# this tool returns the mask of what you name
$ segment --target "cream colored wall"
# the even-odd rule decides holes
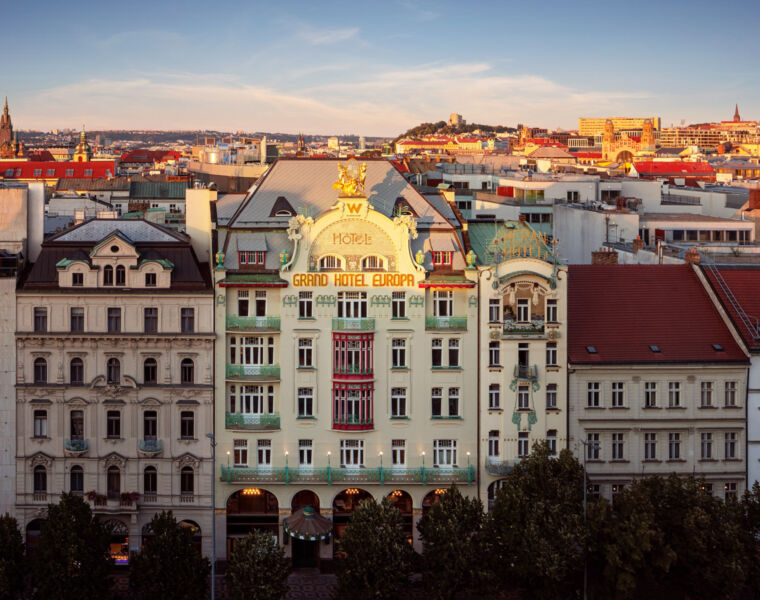
[[[624,483],[634,478],[648,475],[691,474],[704,477],[713,484],[713,493],[722,497],[724,482],[736,483],[739,495],[744,490],[746,462],[745,457],[746,438],[745,413],[747,368],[743,366],[695,365],[634,366],[630,365],[600,366],[570,365],[570,448],[582,459],[583,444],[588,432],[600,433],[601,460],[587,463],[592,480],[602,485],[602,494],[609,497],[611,483]],[[625,433],[625,457],[623,461],[611,461],[611,436],[613,432]],[[668,461],[668,432],[681,432],[681,462]],[[625,408],[611,408],[611,386],[614,381],[625,382]],[[657,461],[644,461],[644,433],[657,433]],[[724,432],[737,432],[737,460],[724,460]],[[597,381],[601,384],[601,408],[587,408],[587,383]],[[701,432],[713,432],[713,461],[701,460]],[[670,382],[681,382],[681,408],[668,408],[668,386]],[[644,408],[644,390],[646,382],[657,382],[657,408]],[[726,381],[737,381],[736,408],[724,407],[724,385]],[[713,408],[700,408],[702,381],[713,382]]]
[[[213,431],[213,345],[212,295],[207,294],[116,295],[88,294],[38,294],[21,292],[18,297],[17,369],[17,401],[16,442],[18,450],[16,507],[22,528],[49,502],[55,502],[59,493],[69,490],[71,465],[84,467],[84,492],[93,490],[105,495],[107,466],[114,463],[121,468],[121,492],[137,491],[141,495],[136,507],[121,507],[118,500],[111,500],[103,510],[128,525],[131,549],[139,549],[142,529],[158,510],[173,509],[178,519],[191,519],[201,526],[205,553],[210,553],[211,514],[211,450],[205,433]],[[70,437],[70,411],[82,409],[88,450],[82,454],[66,451],[64,441]],[[143,411],[156,410],[161,451],[156,454],[140,452],[138,443],[144,438]],[[35,464],[44,464],[48,470],[48,495],[43,499],[33,498],[33,473]],[[156,502],[143,500],[143,469],[150,464],[158,469]],[[195,470],[195,495],[190,499],[180,497],[180,468],[186,464]],[[144,334],[142,307],[159,307],[159,334]],[[105,385],[106,362],[111,356],[120,359],[122,386]],[[122,308],[122,333],[106,333],[106,310],[110,305]],[[107,439],[106,414],[109,409],[121,411],[121,438]],[[193,411],[195,420],[195,439],[180,439],[180,411]],[[76,356],[84,361],[84,386],[69,386],[69,362]],[[33,410],[47,410],[48,438],[33,438]],[[179,308],[194,307],[196,333],[180,334]],[[150,356],[158,361],[158,385],[143,385],[143,360]],[[48,333],[32,333],[34,306],[48,307]],[[85,307],[85,333],[70,333],[69,308]],[[48,360],[48,384],[34,384],[33,359],[40,356]],[[187,357],[195,362],[195,385],[180,384],[180,362]]]
[[[553,276],[553,265],[542,260],[518,258],[499,264],[494,272],[481,271],[481,292],[479,316],[481,330],[480,359],[480,403],[481,409],[480,446],[480,495],[486,505],[489,486],[503,477],[487,473],[489,432],[495,430],[499,432],[500,457],[492,462],[503,463],[507,466],[518,461],[518,432],[529,432],[529,448],[537,441],[545,440],[549,430],[557,430],[557,452],[567,445],[567,269],[560,268],[555,279],[556,288],[551,290],[550,281]],[[489,299],[502,299],[504,288],[514,282],[536,283],[547,293],[539,298],[542,303],[547,298],[557,299],[558,325],[546,325],[544,335],[504,336],[502,323],[494,324],[489,322]],[[529,427],[527,412],[519,411],[521,422],[519,426],[512,422],[516,401],[517,390],[510,389],[518,359],[519,343],[528,343],[529,364],[537,367],[539,389],[533,393],[533,404],[538,422]],[[501,391],[501,410],[489,410],[489,388],[490,384],[499,384]],[[491,341],[500,341],[501,368],[489,367],[489,345]],[[546,384],[557,384],[557,410],[546,410]],[[557,343],[557,367],[546,365],[546,346],[549,341]],[[502,283],[495,288],[492,284],[496,278]],[[502,318],[506,308],[501,302]]]
[[[433,291],[417,287],[425,275],[411,260],[408,229],[371,210],[364,216],[348,217],[339,208],[322,215],[313,225],[301,228],[302,238],[291,267],[279,273],[290,285],[286,288],[268,290],[267,316],[282,316],[280,333],[254,332],[245,335],[274,335],[277,342],[276,362],[281,370],[276,405],[281,425],[277,431],[232,430],[225,427],[227,393],[221,375],[217,380],[216,430],[218,463],[226,464],[227,452],[233,452],[233,439],[248,439],[249,466],[256,466],[256,444],[258,439],[272,439],[272,468],[284,468],[287,451],[289,469],[298,470],[298,439],[312,439],[315,470],[327,467],[329,451],[331,468],[340,468],[340,439],[364,439],[365,468],[379,468],[382,451],[384,469],[391,471],[391,439],[406,439],[408,469],[416,469],[422,466],[424,451],[426,468],[433,467],[433,439],[457,439],[458,467],[475,466],[478,410],[476,389],[477,332],[477,306],[469,301],[476,296],[476,288],[454,289],[454,315],[467,315],[467,331],[430,331],[425,329],[425,314],[432,314]],[[337,305],[314,305],[314,319],[298,319],[298,304],[285,303],[300,292],[309,290],[316,296],[336,296],[339,291],[367,291],[368,318],[375,319],[373,350],[374,388],[373,429],[361,431],[334,430],[332,424],[332,320],[337,317]],[[412,275],[414,286],[402,288],[382,287],[335,287],[332,272],[328,274],[329,285],[322,287],[292,286],[294,275],[310,272],[310,249],[321,232],[338,221],[344,231],[361,231],[364,218],[383,230],[396,248],[396,272]],[[376,482],[311,482],[229,484],[217,482],[217,545],[223,548],[226,535],[224,512],[229,495],[247,487],[260,487],[277,496],[282,519],[289,514],[293,496],[300,490],[309,489],[318,495],[323,514],[331,516],[334,497],[349,487],[360,487],[379,499],[396,489],[402,489],[412,496],[416,520],[420,516],[423,497],[438,487],[448,487],[447,483],[422,485],[418,482],[380,484]],[[433,370],[431,366],[431,340],[435,337],[460,339],[461,370]],[[460,387],[460,419],[431,419],[431,387],[444,387],[444,401],[449,387]],[[391,320],[391,306],[372,306],[372,297],[388,295],[403,288],[408,296],[424,296],[424,306],[407,306],[407,320]],[[223,337],[225,314],[237,314],[237,289],[217,286],[217,343],[239,333],[227,331]],[[407,387],[407,419],[390,419],[390,387]],[[297,413],[297,387],[314,387],[314,419],[299,419]],[[407,370],[391,370],[391,340],[396,337],[407,339]],[[298,340],[301,336],[313,338],[314,369],[297,369]],[[227,353],[217,352],[217,374],[224,373]],[[464,494],[476,495],[477,487],[462,485]],[[321,549],[325,558],[332,557],[332,544]],[[365,255],[367,250],[354,252],[347,250],[347,254]],[[249,288],[252,301],[256,288]]]

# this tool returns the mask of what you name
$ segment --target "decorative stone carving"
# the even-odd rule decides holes
[[[53,459],[49,456],[41,452],[37,452],[31,459],[30,464],[32,469],[38,466],[43,466],[47,469],[51,468],[53,463]]]
[[[189,453],[186,453],[179,458],[175,462],[175,466],[180,470],[185,467],[189,466],[196,470],[199,468],[201,462],[200,459]]]
[[[114,465],[120,469],[125,469],[127,459],[115,452],[110,454],[103,459],[103,464],[106,470]]]

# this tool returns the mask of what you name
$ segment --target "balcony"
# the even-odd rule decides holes
[[[536,318],[529,321],[518,321],[513,318],[506,317],[504,321],[503,326],[503,335],[507,338],[538,337],[545,335],[545,322],[543,318]]]
[[[451,316],[445,317],[428,315],[425,319],[425,324],[426,330],[439,331],[467,331],[467,316]]]
[[[280,417],[278,413],[266,414],[251,414],[235,413],[225,412],[225,428],[230,429],[267,430],[280,429]]]
[[[266,379],[280,379],[280,365],[237,365],[227,364],[226,373],[226,378],[243,378]]]
[[[505,476],[509,474],[517,463],[517,460],[495,461],[486,460],[485,469],[487,473],[493,476]]]
[[[348,430],[369,430],[374,428],[372,417],[367,416],[345,415],[339,418],[333,418],[333,429]]]
[[[162,451],[162,441],[155,439],[141,439],[138,446],[140,452],[146,455],[155,455]]]
[[[332,331],[374,331],[375,327],[375,320],[372,318],[333,318],[332,323]]]
[[[475,467],[471,465],[461,468],[373,468],[307,468],[235,467],[229,467],[222,465],[220,480],[229,484],[252,483],[325,483],[329,485],[335,482],[353,483],[402,484],[416,484],[441,486],[457,483],[461,485],[472,485],[475,480]]]
[[[514,379],[519,380],[533,382],[537,381],[538,375],[538,370],[536,365],[524,365],[516,364],[514,370]]]
[[[244,317],[229,315],[226,319],[226,329],[238,331],[279,331],[281,323],[280,317]]]
[[[66,439],[64,447],[67,455],[79,456],[87,452],[88,448],[88,440],[84,439]]]
[[[369,366],[345,365],[346,366],[338,367],[334,368],[334,375],[373,375],[373,368]]]

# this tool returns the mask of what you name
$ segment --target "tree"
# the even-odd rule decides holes
[[[36,597],[46,600],[94,600],[106,597],[110,584],[109,576],[111,565],[109,553],[110,531],[93,515],[89,505],[81,497],[65,492],[57,505],[53,504],[48,505],[48,517],[42,526],[37,546],[33,554],[34,572],[34,582],[36,586]]]
[[[339,556],[336,567],[341,597],[355,599],[366,598],[379,599],[393,599],[399,597],[399,590],[408,583],[412,570],[413,552],[404,529],[403,516],[389,498],[384,498],[380,504],[373,499],[363,500],[351,517],[350,522],[339,542]]]
[[[483,515],[483,506],[479,499],[464,497],[455,486],[451,486],[420,520],[417,526],[423,540],[423,554],[422,559],[423,579],[426,590],[431,597],[445,599],[454,599],[461,590],[476,591],[482,583],[484,575],[482,535]]]
[[[667,573],[675,557],[673,550],[665,541],[663,532],[656,521],[654,509],[647,492],[638,482],[634,482],[615,496],[614,506],[602,499],[589,506],[589,590],[592,598],[616,598],[624,600],[640,597],[640,590],[646,588],[652,589],[651,581]]]
[[[751,489],[747,490],[742,499],[741,506],[743,511],[744,531],[746,538],[746,545],[748,549],[749,570],[747,586],[755,598],[760,597],[760,485],[756,480]]]
[[[171,511],[163,511],[154,516],[149,526],[153,534],[145,538],[143,551],[132,560],[130,572],[130,585],[138,598],[156,600],[204,600],[207,593],[207,582],[211,563],[199,553],[192,543],[192,534],[190,530],[179,525]]]
[[[24,546],[16,519],[6,514],[0,518],[0,600],[14,600],[23,589],[24,581]]]
[[[586,536],[583,515],[583,468],[569,450],[562,450],[557,458],[552,456],[546,441],[535,444],[530,455],[520,460],[506,478],[485,523],[486,556],[495,579],[504,587],[520,589],[521,597],[542,599],[567,598],[581,586]]]
[[[228,562],[225,575],[227,593],[232,600],[278,600],[284,597],[287,591],[286,581],[290,570],[290,561],[285,557],[283,549],[278,546],[274,537],[269,533],[256,530],[251,534],[237,542]]]
[[[592,512],[591,527],[595,550],[591,554],[593,596],[597,598],[663,598],[699,600],[737,598],[746,588],[756,555],[752,547],[753,539],[747,523],[746,505],[731,499],[725,502],[706,492],[703,482],[692,477],[681,477],[673,474],[666,478],[651,477],[635,481],[617,496],[607,515]]]

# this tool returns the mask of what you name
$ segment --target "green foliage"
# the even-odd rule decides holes
[[[352,514],[349,525],[343,534],[339,543],[339,558],[336,564],[340,595],[345,598],[358,599],[364,598],[381,599],[393,599],[399,597],[399,590],[408,583],[412,565],[413,552],[404,529],[403,516],[390,499],[386,498],[379,504],[373,499],[368,499],[361,502],[357,510]]]
[[[130,585],[139,599],[149,600],[204,600],[207,593],[207,582],[210,570],[210,562],[200,554],[192,544],[192,532],[178,524],[171,511],[164,511],[154,516],[150,525],[153,535],[145,538],[143,551],[132,560],[130,571]]]
[[[417,526],[423,540],[423,579],[427,593],[433,598],[454,599],[460,591],[466,590],[475,591],[482,585],[484,574],[484,551],[482,535],[483,519],[483,506],[479,499],[464,497],[454,485],[430,509],[420,520]]]
[[[614,507],[597,507],[591,512],[592,552],[590,556],[592,596],[596,598],[682,598],[686,596],[693,600],[740,597],[747,585],[752,567],[754,541],[746,524],[746,506],[733,500],[725,502],[704,492],[700,481],[692,477],[680,477],[674,474],[667,478],[651,477],[636,481],[616,496]]]
[[[256,530],[251,534],[237,542],[228,562],[225,576],[227,593],[232,600],[278,600],[284,597],[287,591],[286,581],[290,570],[290,560],[285,557],[283,549],[276,544],[275,539],[270,533]]]
[[[583,552],[586,537],[583,515],[583,468],[569,450],[564,450],[556,457],[552,457],[546,441],[534,445],[531,454],[519,462],[507,477],[485,522],[486,556],[495,579],[504,587],[520,589],[522,597],[542,599],[567,598],[581,586],[584,559]]]
[[[675,553],[665,542],[664,535],[656,522],[652,503],[643,487],[635,483],[616,496],[614,508],[604,499],[589,505],[589,549],[590,593],[592,598],[618,598],[622,600],[638,597],[638,587],[652,587],[644,582],[667,573],[675,558]]]
[[[517,132],[516,128],[499,125],[494,126],[474,123],[465,124],[458,127],[452,127],[445,121],[439,121],[434,123],[429,122],[425,122],[408,130],[394,139],[394,143],[405,138],[414,138],[423,136],[436,134],[443,135],[453,135],[469,133],[478,131],[489,134],[508,132]]]
[[[106,597],[110,584],[109,576],[111,565],[109,554],[110,531],[93,516],[89,505],[80,496],[64,493],[58,505],[48,504],[48,517],[42,526],[38,543],[33,555],[34,583],[36,587],[36,597],[45,600],[99,600]]]
[[[7,514],[0,518],[0,600],[11,600],[17,597],[23,589],[25,564],[24,557],[24,544],[16,519]]]

